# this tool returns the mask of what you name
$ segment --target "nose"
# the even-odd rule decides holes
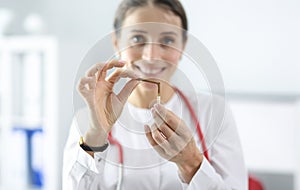
[[[143,53],[142,58],[145,60],[157,60],[161,58],[161,52],[160,45],[155,43],[149,43],[145,44],[145,45],[143,49]]]

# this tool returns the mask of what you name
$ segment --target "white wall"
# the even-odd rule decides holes
[[[300,70],[300,57],[298,56],[300,40],[300,1],[294,0],[255,0],[241,1],[235,0],[223,1],[219,0],[215,1],[201,1],[185,0],[184,3],[191,21],[191,32],[197,36],[208,48],[218,63],[223,75],[227,91],[269,93],[300,93],[300,75],[298,74]]]
[[[297,150],[296,145],[296,139],[299,135],[297,132],[297,124],[298,120],[297,103],[296,101],[270,101],[268,102],[260,100],[231,100],[230,102],[232,110],[234,114],[236,122],[239,128],[240,135],[245,154],[246,163],[249,169],[254,170],[272,172],[292,173],[295,172],[295,167],[297,166],[296,155]]]
[[[300,122],[299,115],[300,113],[299,100],[289,98],[277,100],[265,100],[257,97],[255,98],[232,98],[229,100],[238,127],[244,152],[246,164],[250,172],[251,171],[288,176],[290,174],[293,178],[294,184],[279,184],[285,188],[294,186],[294,189],[300,189],[299,146],[299,126]],[[265,186],[268,187],[277,182],[273,182],[263,181]]]

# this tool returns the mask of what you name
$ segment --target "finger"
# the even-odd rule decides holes
[[[134,89],[139,83],[139,81],[132,79],[134,80],[131,80],[125,84],[125,85],[118,95],[117,96],[119,100],[123,103],[125,103],[130,95]]]
[[[123,69],[118,69],[114,71],[107,79],[107,81],[113,84],[114,84],[120,80],[120,78],[131,78],[135,79],[139,77],[133,72],[134,71]]]
[[[177,135],[176,134],[163,120],[163,118],[162,120],[153,108],[151,110],[153,118],[155,123],[158,127],[161,132],[163,133],[166,138],[167,139],[169,140],[173,135]]]
[[[181,150],[181,142],[185,142],[185,141],[190,139],[191,138],[189,130],[185,125],[182,125],[182,120],[179,119],[179,124],[174,122],[175,123],[170,122],[172,126],[176,125],[178,126],[176,131],[175,131],[167,124],[163,121],[153,107],[151,110],[152,111],[152,115],[154,115],[154,120],[159,120],[158,123],[163,123],[159,126],[158,127],[159,131],[163,134],[168,142],[162,145],[161,146],[166,150],[171,150],[170,146],[171,147],[176,147],[176,150]],[[177,117],[175,114],[173,115]]]
[[[91,77],[95,76],[97,72],[101,70],[104,66],[106,64],[100,63],[96,63],[98,64],[95,64],[87,70],[86,75],[87,77]]]
[[[86,87],[84,81],[83,83],[83,78],[81,78],[78,83],[77,86],[77,91],[78,91],[80,95],[85,96],[86,95],[88,91]]]
[[[167,143],[167,140],[165,135],[160,131],[155,123],[151,125],[150,130],[151,128],[151,133],[152,137],[155,141],[155,142],[161,146],[165,143]]]
[[[160,154],[165,154],[165,152],[163,148],[158,145],[154,139],[153,139],[151,130],[149,126],[147,125],[144,126],[146,136],[149,142],[154,149]]]
[[[110,63],[105,64],[103,68],[102,68],[98,74],[97,79],[97,81],[101,80],[105,80],[107,73],[107,71],[115,67],[119,67],[119,68],[124,66],[125,64],[125,62],[123,61],[117,60],[113,60],[109,62]]]
[[[163,107],[161,104],[156,104],[155,103],[154,108],[159,117],[175,132],[179,135],[183,134],[185,129],[185,127],[180,125],[182,125],[182,120],[179,118],[172,112]]]
[[[88,90],[90,90],[90,89],[95,87],[95,81],[94,77],[82,77],[78,82],[77,86],[77,90],[81,92]]]
[[[80,85],[81,88],[83,85],[89,88],[90,89],[94,89],[95,87],[96,82],[95,81],[95,77],[83,77],[80,81],[79,85]]]
[[[150,127],[147,125],[145,125],[144,128],[146,136],[149,142],[152,146],[157,146],[158,145],[154,139],[152,137],[152,133]]]

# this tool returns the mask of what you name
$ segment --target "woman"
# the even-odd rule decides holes
[[[232,116],[227,109],[221,129],[215,139],[209,136],[204,140],[212,142],[206,151],[201,144],[201,139],[193,135],[192,131],[194,124],[187,106],[181,106],[181,97],[167,84],[176,69],[185,47],[187,39],[187,19],[181,3],[177,0],[122,0],[116,15],[114,24],[115,32],[113,42],[120,59],[105,63],[96,64],[88,70],[86,75],[79,81],[78,90],[89,108],[78,115],[80,119],[74,120],[64,154],[63,189],[102,189],[107,190],[120,188],[125,189],[188,189],[192,190],[201,189],[247,189],[247,176],[239,140]],[[198,118],[204,131],[208,129],[209,117],[211,106],[206,96],[198,95],[197,100],[202,111]],[[117,163],[120,156],[117,146],[108,145],[109,133],[122,145],[122,155],[124,170],[121,178],[118,172],[120,167]],[[118,94],[113,93],[113,87],[122,78],[131,78]],[[79,146],[78,141],[81,134],[76,130],[80,125],[88,126]],[[160,86],[161,103],[156,103],[158,92],[158,82]],[[107,76],[107,72],[113,68],[117,68],[113,73]],[[149,122],[149,110],[154,123]],[[209,156],[205,156],[203,152],[207,152]]]

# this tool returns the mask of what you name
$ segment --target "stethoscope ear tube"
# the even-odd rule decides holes
[[[209,157],[208,152],[205,141],[204,136],[201,129],[200,123],[193,108],[187,98],[183,93],[183,92],[178,89],[179,88],[173,87],[176,92],[178,93],[185,103],[188,108],[189,111],[194,122],[196,126],[197,133],[200,140],[201,145],[203,150],[203,153],[207,160],[210,161]]]
[[[112,137],[112,134],[110,130],[108,137],[108,141],[109,139],[110,144],[117,146],[119,153],[119,164],[118,168],[119,166],[118,177],[118,181],[117,185],[116,190],[121,190],[121,185],[123,180],[124,164],[123,166],[124,161],[123,156],[123,150],[122,146],[117,140]]]
[[[110,130],[108,137],[108,141],[109,139],[110,144],[117,146],[119,153],[119,163],[123,165],[124,162],[123,157],[123,150],[122,146],[117,140],[113,138],[111,131]]]

